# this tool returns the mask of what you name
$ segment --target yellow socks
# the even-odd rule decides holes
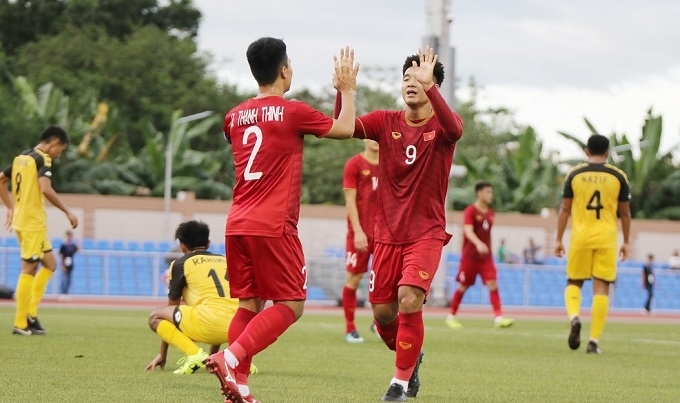
[[[24,329],[28,326],[27,319],[28,309],[31,298],[31,291],[34,280],[34,276],[22,273],[19,276],[15,293],[16,306],[16,310],[14,326],[20,329]]]
[[[177,348],[188,356],[197,354],[200,351],[198,345],[176,328],[174,324],[166,320],[162,320],[159,324],[156,330],[157,334],[167,343]]]
[[[597,342],[601,336],[604,328],[608,313],[609,304],[608,301],[608,296],[604,295],[594,295],[592,303],[592,321],[590,331],[590,339]]]
[[[32,317],[36,317],[38,307],[46,291],[47,286],[50,279],[54,272],[43,267],[38,270],[33,281],[31,293],[30,302],[28,306],[28,314]]]
[[[581,288],[575,285],[568,285],[565,290],[564,295],[565,305],[568,316],[570,320],[575,316],[579,316],[582,298]]]

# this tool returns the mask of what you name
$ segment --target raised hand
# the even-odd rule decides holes
[[[414,77],[426,90],[435,84],[434,79],[434,68],[438,59],[438,55],[434,53],[434,49],[426,45],[424,53],[421,49],[418,49],[418,53],[420,60],[420,65],[413,60],[412,65],[414,72]]]
[[[341,92],[348,91],[354,91],[356,88],[356,79],[359,69],[359,64],[354,62],[354,50],[346,46],[345,48],[340,50],[340,57],[334,56],[334,66],[333,84],[336,89]]]

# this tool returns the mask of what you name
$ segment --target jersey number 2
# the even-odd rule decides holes
[[[601,203],[601,198],[600,191],[596,190],[592,195],[588,202],[587,206],[586,207],[587,210],[595,210],[597,219],[600,219],[600,210],[604,208]]]
[[[256,126],[251,126],[246,129],[244,133],[243,140],[243,145],[248,144],[248,140],[251,134],[255,134],[255,143],[252,151],[248,160],[244,174],[244,179],[248,181],[249,180],[257,180],[261,178],[263,174],[262,172],[251,172],[252,166],[255,158],[261,146],[263,137],[261,129]]]

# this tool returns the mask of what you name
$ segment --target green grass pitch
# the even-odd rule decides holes
[[[569,351],[566,341],[568,330],[567,320],[521,319],[510,329],[494,329],[490,318],[461,317],[464,329],[453,331],[444,326],[443,317],[426,315],[425,357],[421,369],[422,385],[417,399],[409,399],[412,403],[446,402],[680,402],[680,327],[677,323],[609,321],[602,342],[603,356],[586,355],[584,342],[578,351]],[[217,379],[204,370],[192,375],[172,375],[181,353],[171,347],[166,371],[144,372],[143,368],[157,353],[160,340],[147,326],[148,309],[120,310],[46,307],[41,309],[41,320],[49,334],[45,336],[11,336],[13,306],[0,306],[0,318],[6,329],[0,333],[0,401],[67,403],[98,402],[222,402]],[[266,403],[294,403],[379,402],[392,376],[394,356],[368,329],[370,319],[363,311],[358,318],[359,329],[366,340],[363,344],[347,344],[344,340],[344,323],[339,309],[334,312],[309,312],[274,344],[254,359],[261,373],[251,376],[251,389],[256,397]],[[582,335],[587,340],[588,324],[586,320]]]

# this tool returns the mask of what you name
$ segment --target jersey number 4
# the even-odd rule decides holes
[[[587,210],[595,210],[597,219],[600,219],[600,210],[604,208],[601,203],[601,198],[600,191],[596,190],[592,195],[588,202],[587,206],[586,207]]]

